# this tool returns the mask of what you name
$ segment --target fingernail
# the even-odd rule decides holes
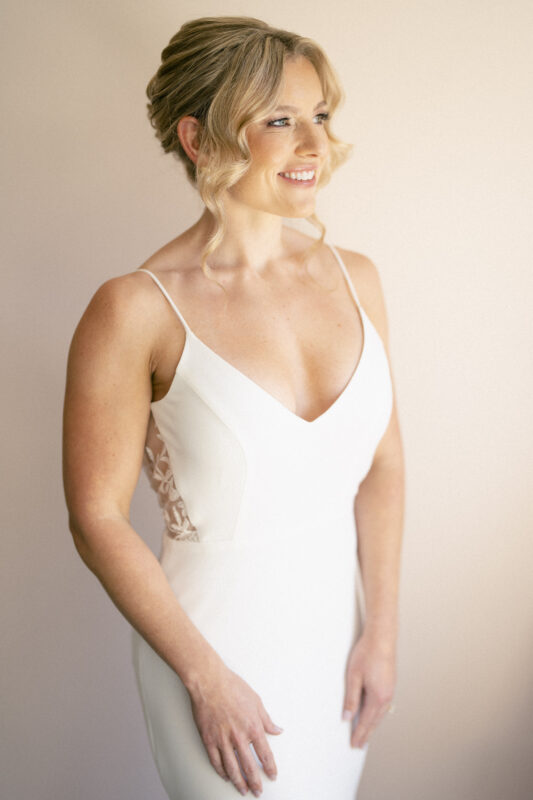
[[[276,725],[275,726],[276,730],[279,732],[283,732],[284,729]]]
[[[348,720],[351,718],[352,712],[348,710],[344,710],[342,715],[342,719],[344,720]]]

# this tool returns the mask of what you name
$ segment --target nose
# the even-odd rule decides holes
[[[329,148],[329,140],[323,124],[309,123],[301,123],[300,132],[296,149],[297,153],[304,155],[324,156],[327,152]]]

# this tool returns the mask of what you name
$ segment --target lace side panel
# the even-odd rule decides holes
[[[143,466],[147,473],[152,488],[156,491],[159,504],[163,511],[166,527],[166,534],[176,540],[199,541],[198,531],[189,519],[183,499],[177,490],[167,448],[154,419],[151,414],[148,428],[143,460]]]

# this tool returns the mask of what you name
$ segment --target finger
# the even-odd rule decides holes
[[[363,746],[367,740],[370,738],[380,723],[385,715],[387,710],[386,707],[383,711],[379,711],[370,726],[368,730],[365,738],[363,741]]]
[[[346,692],[346,695],[344,703],[343,719],[348,719],[352,720],[361,705],[363,684],[362,679],[354,677],[350,679]]]
[[[351,743],[352,747],[360,747],[364,744],[372,726],[376,723],[379,710],[379,706],[368,699],[364,700],[360,715],[357,723],[351,734]]]
[[[365,746],[368,741],[370,736],[374,730],[376,726],[376,720],[372,720],[365,728],[361,728],[358,726],[356,730],[352,732],[351,741],[351,746],[361,748]]]
[[[244,795],[247,793],[248,787],[246,782],[243,777],[236,755],[233,749],[233,745],[228,741],[220,747],[223,765],[226,772],[232,782],[240,793]]]
[[[277,776],[277,766],[276,766],[273,754],[264,733],[260,733],[253,741],[253,745],[256,753],[262,765],[264,771],[271,780],[276,780]]]
[[[249,741],[241,740],[236,747],[237,751],[237,757],[242,771],[246,779],[248,785],[254,795],[258,797],[262,791],[262,785],[259,771],[257,763],[251,751]]]
[[[284,729],[274,723],[264,707],[260,707],[260,713],[261,717],[265,730],[269,733],[277,734],[282,733]]]
[[[206,749],[211,763],[218,775],[226,781],[230,780],[228,775],[225,770],[220,751],[218,747],[214,745],[206,745]]]
[[[368,706],[373,712],[373,716],[370,720],[366,733],[363,734],[363,738],[356,740],[361,743],[355,746],[362,746],[377,727],[389,709],[390,705],[390,700],[389,695],[383,695],[379,696],[374,692],[368,693]],[[363,722],[365,721],[363,717]]]
[[[365,737],[360,745],[361,747],[365,745],[368,741],[374,732],[381,718],[378,717],[370,726]]]

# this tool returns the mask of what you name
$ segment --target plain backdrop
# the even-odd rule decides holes
[[[532,163],[533,121],[531,98],[533,4],[527,0],[359,0],[324,3],[163,0],[3,0],[1,42],[2,222],[3,478],[1,549],[2,683],[0,794],[10,800],[164,800],[151,755],[130,661],[129,626],[76,553],[68,528],[61,478],[61,424],[67,352],[76,324],[98,286],[110,277],[133,271],[155,250],[194,222],[203,208],[176,161],[161,150],[146,117],[144,87],[159,65],[160,51],[184,21],[205,15],[248,14],[316,39],[331,57],[347,96],[333,124],[338,135],[356,145],[351,158],[319,195],[317,210],[333,243],[368,255],[380,270],[389,316],[391,355],[406,457],[407,491],[401,585],[396,714],[387,715],[372,737],[358,800],[520,800],[533,796],[532,722],[533,694],[532,510],[529,495],[532,471]],[[131,512],[135,528],[156,551],[164,525],[155,497],[142,473]]]

